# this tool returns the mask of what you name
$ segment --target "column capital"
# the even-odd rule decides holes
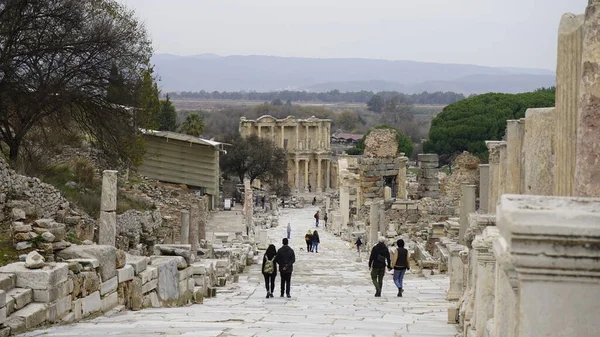
[[[506,142],[504,141],[486,141],[486,145],[488,149],[489,153],[489,163],[492,164],[499,164],[500,160],[500,149],[502,146],[506,147]]]

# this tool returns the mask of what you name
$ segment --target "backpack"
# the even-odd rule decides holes
[[[266,274],[272,274],[274,271],[274,264],[275,256],[270,260],[267,258],[265,263],[264,266],[263,272]]]

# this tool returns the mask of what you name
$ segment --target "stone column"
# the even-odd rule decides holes
[[[103,173],[100,216],[99,227],[99,245],[105,245],[116,246],[116,220],[117,198],[117,177],[118,171],[110,170],[105,170]]]
[[[583,27],[582,74],[579,89],[580,97],[578,111],[575,183],[575,196],[600,196],[600,114],[599,110],[600,94],[600,0],[589,0],[589,4],[586,9]]]
[[[495,275],[495,269],[496,261],[492,252],[493,242],[499,235],[498,228],[491,226],[485,228],[482,235],[478,235],[472,243],[472,245],[476,252],[477,268],[477,274],[475,294],[475,310],[474,314],[475,318],[475,328],[477,337],[483,337],[488,320],[494,317]]]
[[[476,185],[462,184],[461,187],[460,212],[459,243],[464,244],[464,239],[465,233],[469,225],[469,220],[468,215],[471,213],[475,213],[476,191]]]
[[[244,179],[245,195],[245,199],[243,211],[244,219],[246,226],[246,231],[248,236],[253,235],[253,210],[254,204],[253,197],[253,193],[251,188],[249,179]]]
[[[344,186],[340,186],[340,195],[339,199],[340,205],[341,221],[342,219],[341,225],[342,229],[346,227],[349,221],[349,192],[348,188]]]
[[[399,160],[399,168],[398,173],[396,178],[397,184],[397,189],[396,198],[401,199],[407,199],[407,190],[406,186],[407,178],[407,169],[406,164],[409,158],[405,157],[400,157]]]
[[[285,149],[285,135],[284,133],[285,129],[285,125],[281,125],[281,148],[284,149]]]
[[[258,129],[258,138],[261,138],[261,125],[259,124],[257,125]]]
[[[329,190],[331,187],[330,183],[331,181],[331,162],[329,158],[328,158],[326,162],[326,190]]]
[[[305,148],[306,150],[310,150],[309,143],[310,136],[309,133],[309,127],[307,124],[305,127],[305,139],[304,137],[305,143]]]
[[[198,242],[200,242],[200,240],[206,240],[206,215],[208,211],[206,197],[202,197],[199,202],[199,206],[200,216],[198,223]]]
[[[507,173],[505,191],[509,194],[521,194],[522,191],[521,187],[523,179],[522,174],[523,169],[522,160],[523,160],[522,151],[523,140],[525,131],[524,124],[525,124],[524,120],[508,120],[507,123],[506,135],[507,143]]]
[[[506,193],[507,175],[507,145],[505,141],[502,141],[498,146],[499,155],[498,176],[498,197],[505,193]]]
[[[552,195],[554,192],[554,151],[553,147],[554,117],[554,108],[540,108],[536,109],[527,109],[525,123],[525,134],[523,144],[523,157],[525,160],[525,189],[524,194],[545,195]]]
[[[385,212],[384,201],[379,199],[378,204],[378,211],[379,209],[378,220],[379,225],[378,227],[378,231],[380,235],[384,236],[388,229],[388,225],[387,220],[385,216]]]
[[[316,188],[317,188],[316,192],[319,193],[323,192],[322,191],[322,173],[321,175],[322,167],[321,163],[322,159],[321,158],[317,158],[317,184]]]
[[[181,210],[180,215],[181,213],[181,222],[180,243],[182,244],[189,244],[189,240],[190,220],[190,214],[188,210]]]
[[[298,192],[300,188],[299,179],[299,159],[295,159],[295,186],[296,192]]]
[[[554,194],[560,196],[574,196],[574,181],[575,175],[578,114],[579,89],[581,74],[583,39],[583,28],[584,15],[576,15],[568,13],[562,16],[558,33],[557,67],[556,74],[556,115],[554,132],[556,139],[554,143],[555,153],[555,187]]]
[[[499,197],[498,190],[498,185],[500,178],[499,161],[500,163],[500,153],[498,149],[499,141],[486,141],[486,146],[488,147],[489,155],[489,177],[488,200],[488,204],[487,209],[489,214],[495,214],[496,210],[496,205]]]
[[[503,237],[499,237],[493,244],[493,249],[496,260],[496,274],[494,304],[494,313],[493,336],[515,337],[517,329],[516,314],[518,299],[518,281],[516,275],[516,271],[510,260],[510,255],[507,250],[507,244]]]
[[[507,245],[507,251],[516,271],[519,284],[519,298],[515,312],[517,316],[517,336],[575,336],[590,337],[598,335],[598,314],[600,307],[600,236],[600,198],[579,198],[524,195],[503,195],[498,211],[498,228]]]
[[[304,183],[305,191],[308,192],[308,184],[310,183],[309,180],[309,159],[305,159],[304,162],[305,162],[304,179]]]
[[[465,246],[461,245],[454,244],[448,247],[449,254],[448,269],[448,273],[450,277],[450,285],[447,294],[446,299],[450,301],[455,301],[460,299],[463,295],[465,288],[465,266],[462,259],[460,254],[467,254],[468,250]]]
[[[378,238],[377,234],[379,230],[379,206],[377,201],[373,200],[370,205],[369,220],[369,246],[371,247],[377,243]]]
[[[317,132],[317,148],[318,150],[322,149],[321,143],[322,139],[322,134],[321,121],[318,125]]]
[[[439,170],[438,168],[439,164],[438,155],[436,154],[419,154],[418,157],[420,169],[417,177],[419,193],[419,197],[424,197],[439,198],[439,183],[438,174]]]
[[[197,203],[193,203],[190,207],[190,217],[189,238],[189,242],[191,246],[191,256],[192,254],[191,260],[194,261],[196,260],[198,248],[198,231],[201,214],[199,206]]]
[[[299,147],[299,142],[300,140],[299,135],[299,131],[300,125],[298,124],[296,124],[296,142],[295,149],[296,151],[300,150]]]
[[[489,193],[490,175],[489,164],[480,164],[479,167],[480,178],[479,183],[479,211],[482,213],[487,213],[489,204]]]

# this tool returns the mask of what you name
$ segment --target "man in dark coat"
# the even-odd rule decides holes
[[[284,288],[288,299],[290,296],[290,287],[291,277],[293,270],[293,265],[295,262],[295,254],[293,249],[288,246],[288,239],[284,238],[282,241],[283,246],[277,251],[276,261],[279,268],[281,278],[281,282],[280,287],[281,291],[280,296],[283,297],[284,295]],[[389,253],[388,255],[388,261],[389,259]]]
[[[391,265],[389,249],[385,244],[385,237],[379,237],[378,243],[374,246],[371,252],[369,259],[368,265],[371,272],[371,278],[376,290],[375,297],[381,297],[381,294],[383,282],[383,278],[385,274],[385,269],[387,265],[388,270],[391,270]]]

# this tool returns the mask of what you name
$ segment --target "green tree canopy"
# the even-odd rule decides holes
[[[202,114],[192,113],[186,114],[186,118],[180,129],[181,132],[186,134],[191,135],[198,137],[201,135],[204,129],[204,120]]]
[[[164,131],[177,131],[178,127],[177,120],[177,112],[174,106],[170,100],[168,93],[166,99],[160,101],[161,109],[158,116],[159,130]]]
[[[485,160],[487,159],[487,149],[485,145],[485,140],[501,140],[505,133],[507,120],[523,118],[527,108],[554,107],[555,95],[551,88],[534,92],[517,94],[490,93],[467,98],[447,106],[433,119],[429,133],[429,140],[423,144],[423,151],[427,153],[437,153],[442,158],[450,158],[453,154],[467,151]]]
[[[234,175],[238,177],[242,182],[245,177],[249,178],[251,183],[256,179],[267,181],[272,181],[284,179],[286,171],[286,158],[285,151],[277,146],[273,141],[264,138],[260,138],[256,135],[251,135],[247,137],[241,137],[239,135],[228,141],[233,145],[227,149],[227,154],[221,155],[220,160],[221,169],[224,173]]]
[[[355,150],[349,151],[355,154],[363,154],[365,146],[365,141],[368,135],[375,129],[390,129],[396,131],[396,140],[398,144],[398,153],[404,153],[407,158],[411,156],[414,149],[413,144],[410,138],[401,133],[395,128],[391,126],[383,124],[376,126],[367,132],[363,137],[358,143]]]
[[[385,102],[381,95],[376,94],[371,97],[371,98],[367,103],[368,110],[371,111],[379,113],[382,111]]]

